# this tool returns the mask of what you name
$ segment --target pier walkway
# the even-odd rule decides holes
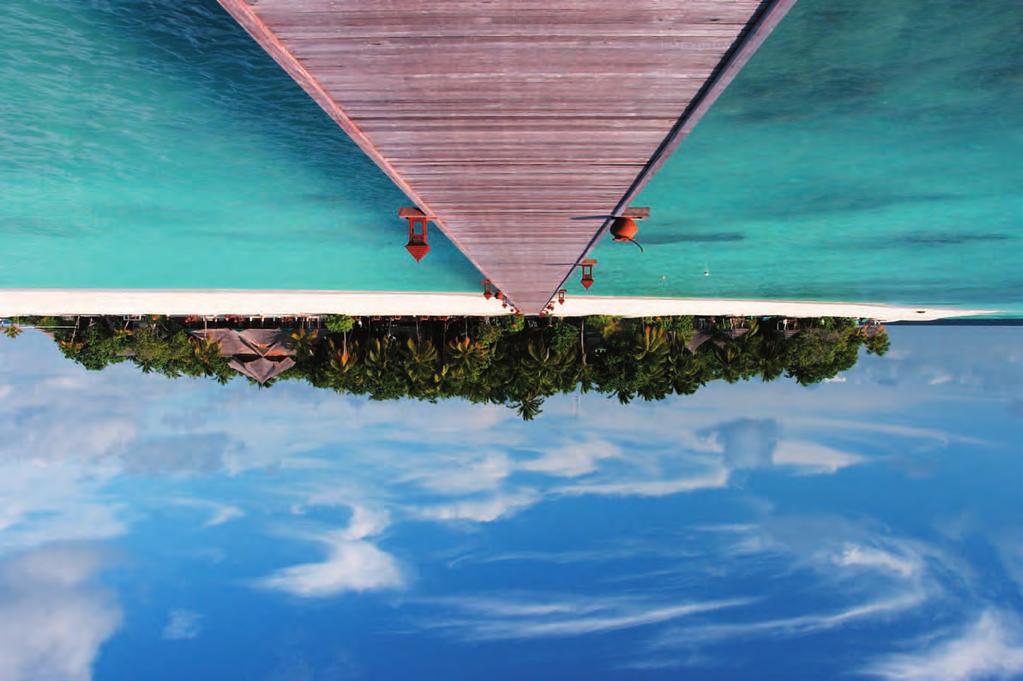
[[[618,215],[690,130],[796,0],[356,0],[219,0],[223,6],[425,213],[436,216],[436,224],[522,312],[540,312],[607,227],[609,216]]]

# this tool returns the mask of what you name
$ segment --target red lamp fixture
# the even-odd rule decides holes
[[[403,207],[398,210],[399,218],[408,219],[408,242],[405,247],[406,249],[418,263],[426,256],[430,249],[428,242],[428,223],[435,218],[413,207]]]
[[[565,301],[567,292],[565,289],[561,289],[558,291],[557,298],[558,304],[563,305]]]
[[[483,297],[488,300],[489,300],[495,295],[492,282],[490,279],[482,279],[483,293]]]
[[[611,227],[612,236],[614,241],[632,241],[638,232],[638,227],[634,218],[622,216],[615,219]]]
[[[592,285],[594,281],[592,272],[593,268],[598,262],[594,259],[585,259],[581,261],[580,265],[582,272],[581,283],[584,288],[588,290]]]
[[[621,216],[615,218],[610,228],[610,231],[614,242],[632,242],[643,251],[643,247],[637,242],[635,238],[638,233],[638,226],[635,220],[641,220],[649,217],[650,212],[650,208],[632,208],[624,210]]]

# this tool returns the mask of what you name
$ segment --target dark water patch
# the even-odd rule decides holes
[[[24,237],[73,238],[81,235],[80,226],[63,223],[41,216],[0,216],[0,234],[11,235],[20,238]]]
[[[945,205],[962,200],[974,200],[976,196],[965,196],[949,193],[909,193],[885,191],[874,186],[861,186],[844,183],[830,183],[830,185],[814,189],[812,194],[808,192],[797,199],[785,195],[751,196],[742,207],[733,207],[730,219],[786,221],[815,217],[878,211],[902,205],[925,204]]]
[[[913,234],[893,239],[894,244],[899,244],[911,246],[935,246],[958,245],[974,243],[999,242],[1013,240],[1012,236],[999,233],[964,234],[946,233],[933,233],[931,234]]]
[[[899,248],[958,246],[974,244],[1000,243],[1014,240],[1016,236],[1000,233],[985,233],[973,234],[949,232],[941,232],[925,233],[920,232],[911,234],[895,235],[886,239],[877,239],[872,237],[859,239],[844,239],[838,238],[829,243],[830,248],[864,251],[886,251]]]
[[[737,232],[725,232],[721,233],[699,234],[654,234],[647,236],[643,236],[641,240],[643,244],[660,245],[664,245],[676,243],[710,243],[733,242],[742,241],[746,239],[745,235]]]

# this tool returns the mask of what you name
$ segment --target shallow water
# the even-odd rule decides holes
[[[606,242],[599,246],[595,294],[712,296],[847,300],[994,307],[1023,313],[1023,224],[1023,53],[1016,38],[1023,27],[1023,6],[1013,0],[976,3],[951,0],[889,0],[878,2],[803,0],[636,202],[653,207],[653,217],[640,227],[647,252]],[[5,42],[0,68],[0,287],[200,287],[437,290],[474,290],[480,281],[472,266],[434,229],[434,251],[417,267],[402,248],[405,230],[393,213],[406,199],[213,1],[9,0],[0,6]]]
[[[119,0],[115,1],[11,0],[0,3],[0,22],[6,39],[0,64],[0,187],[0,287],[199,287],[433,290],[454,291],[478,287],[477,271],[435,229],[431,234],[432,252],[417,267],[403,247],[408,231],[395,212],[409,201],[213,0]]]
[[[652,218],[641,224],[640,239],[648,248],[644,255],[632,246],[603,242],[594,253],[599,262],[594,293],[613,294],[868,300],[891,303],[993,306],[1023,312],[1023,53],[1018,37],[1023,29],[1023,4],[1010,0],[976,3],[959,0],[886,0],[879,2],[801,0],[634,204],[652,207]]]

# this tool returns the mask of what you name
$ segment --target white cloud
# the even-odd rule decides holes
[[[188,640],[196,638],[201,632],[201,615],[193,611],[180,609],[176,609],[169,613],[168,621],[164,628],[162,635],[164,639],[171,640]]]
[[[221,525],[244,516],[244,511],[236,506],[208,500],[181,497],[173,499],[172,503],[179,506],[207,511],[210,515],[203,523],[202,527],[213,527]]]
[[[852,622],[891,615],[911,609],[923,602],[925,596],[917,590],[910,590],[905,593],[859,604],[834,612],[748,622],[719,624],[673,629],[660,636],[655,643],[656,648],[686,647],[744,638],[764,638],[800,636],[841,627]]]
[[[692,615],[745,605],[753,601],[749,599],[736,599],[668,604],[621,598],[579,597],[570,599],[518,600],[486,598],[447,599],[440,602],[453,607],[468,616],[428,622],[428,626],[449,629],[470,640],[496,640],[565,637],[578,636],[650,625],[679,619]]]
[[[469,521],[485,523],[507,517],[534,504],[541,498],[539,494],[530,490],[525,490],[512,493],[503,493],[480,499],[464,499],[442,504],[424,506],[414,512],[422,518],[441,521]]]
[[[744,418],[724,423],[704,432],[720,448],[725,465],[731,470],[761,468],[772,464],[774,452],[780,439],[781,427],[776,419],[756,419]]]
[[[941,642],[919,652],[889,655],[881,658],[864,669],[862,673],[894,681],[971,681],[975,679],[1011,679],[1023,674],[1023,628],[1015,616],[989,609],[958,636]]]
[[[384,511],[371,509],[361,506],[355,506],[352,510],[352,516],[346,529],[342,531],[341,536],[345,541],[355,541],[378,534],[384,531],[390,523],[388,514]]]
[[[554,490],[560,494],[572,495],[642,496],[651,497],[664,496],[705,489],[715,489],[727,486],[729,475],[726,469],[722,468],[718,470],[683,478],[663,479],[654,479],[600,483],[584,483],[559,487]]]
[[[471,454],[461,456],[453,455],[433,457],[429,460],[429,467],[410,474],[407,479],[415,481],[424,488],[436,492],[453,494],[474,492],[494,489],[511,473],[511,464],[506,455],[502,453],[491,452],[479,457]]]
[[[909,578],[920,574],[923,569],[923,563],[919,559],[901,556],[876,548],[851,544],[847,544],[839,554],[834,556],[833,561],[836,565],[846,567],[861,567],[877,569],[892,572],[904,578]]]
[[[865,570],[871,572],[875,578],[870,584],[887,583],[903,589],[908,585],[923,590],[938,590],[937,580],[929,566],[969,579],[971,575],[969,566],[957,557],[931,544],[889,534],[867,524],[851,522],[837,516],[820,515],[765,518],[760,524],[735,533],[736,540],[727,551],[733,555],[771,552],[790,556],[796,566],[812,569],[830,581],[844,580],[867,586],[863,579]]]
[[[816,416],[792,416],[786,420],[791,424],[804,426],[834,432],[846,431],[852,433],[879,433],[903,438],[934,442],[945,445],[951,442],[983,446],[990,445],[988,441],[947,431],[866,420],[854,420]]]
[[[260,584],[266,588],[283,591],[293,595],[308,598],[328,597],[351,591],[358,592],[402,588],[406,582],[395,558],[369,542],[325,539],[324,543],[329,544],[329,555],[324,561],[293,566],[280,570],[261,580]]]
[[[823,445],[805,441],[781,441],[775,451],[773,459],[775,465],[797,467],[808,473],[835,473],[844,468],[862,463],[866,460],[862,456]]]
[[[96,464],[85,465],[74,462],[49,463],[30,461],[0,463],[0,554],[61,542],[107,539],[121,535],[127,530],[119,515],[120,506],[107,501],[99,490],[115,473],[110,467]]]
[[[542,456],[519,463],[517,467],[522,470],[564,477],[578,477],[594,471],[602,460],[622,457],[620,447],[606,441],[592,438],[582,443],[570,443],[544,451]]]
[[[0,677],[6,681],[89,681],[92,677],[92,667],[101,647],[121,625],[121,612],[113,596],[93,583],[93,576],[102,563],[96,553],[84,549],[70,548],[47,548],[22,555],[0,566]]]
[[[894,617],[918,608],[929,600],[942,597],[946,593],[934,570],[969,579],[969,570],[953,557],[928,544],[879,534],[862,525],[833,517],[802,517],[765,518],[760,524],[731,527],[720,533],[723,540],[738,537],[725,551],[725,555],[772,554],[789,562],[789,569],[810,569],[817,573],[818,587],[833,594],[844,594],[852,603],[835,610],[808,613],[778,618],[674,628],[657,637],[654,647],[662,649],[685,648],[747,638],[791,638],[839,628],[855,623]]]
[[[404,573],[395,557],[364,539],[381,532],[388,526],[387,514],[356,506],[348,527],[314,536],[314,540],[326,547],[328,555],[323,561],[292,566],[277,571],[257,582],[259,586],[305,598],[318,598],[334,596],[347,592],[361,592],[403,588],[407,582]]]

